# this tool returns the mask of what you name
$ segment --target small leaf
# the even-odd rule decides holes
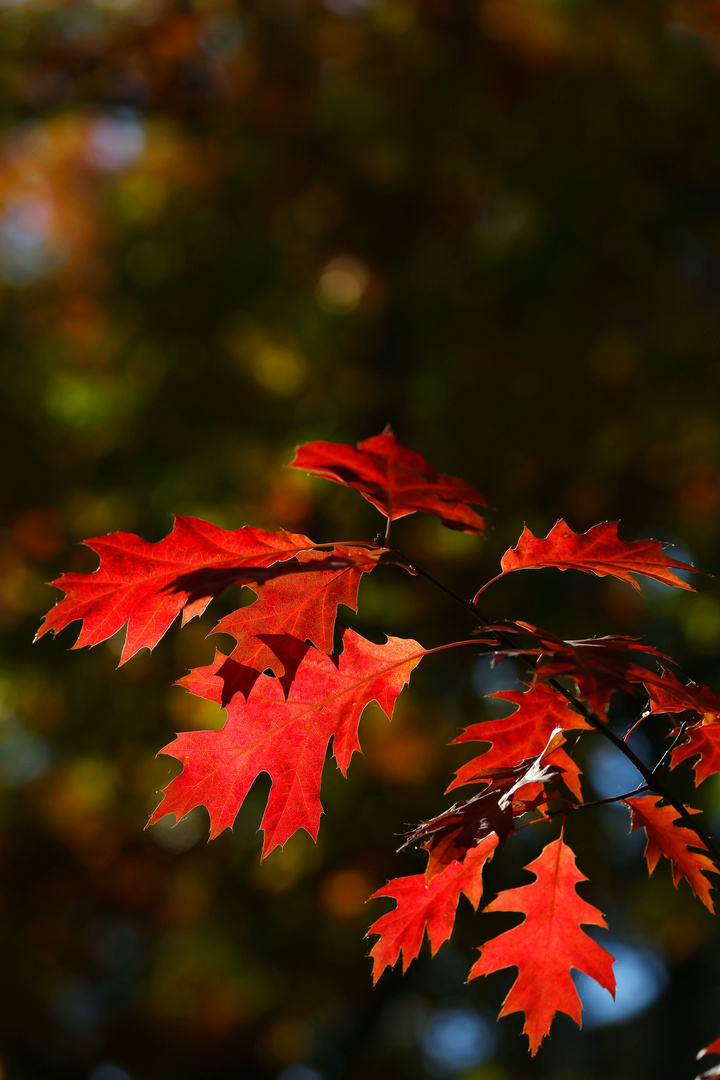
[[[681,878],[687,880],[693,892],[713,914],[714,908],[710,893],[711,886],[704,874],[708,871],[717,873],[717,869],[711,860],[701,851],[693,851],[690,847],[708,849],[694,832],[680,822],[677,810],[670,805],[661,806],[662,799],[654,801],[652,796],[624,799],[632,812],[631,832],[640,827],[645,829],[647,840],[645,852],[649,874],[653,873],[661,855],[669,859],[672,865],[673,882],[676,888]],[[690,813],[700,812],[691,808]]]
[[[450,863],[428,883],[425,874],[421,874],[394,879],[369,898],[391,897],[397,901],[396,908],[380,917],[368,930],[368,935],[379,934],[379,939],[372,948],[370,955],[374,960],[373,981],[377,981],[387,967],[393,967],[402,953],[404,973],[419,952],[427,928],[432,956],[451,935],[460,894],[464,893],[476,910],[482,895],[482,871],[485,864],[492,857],[498,842],[497,835],[491,834],[475,847],[470,849],[462,860],[455,860]]]
[[[664,553],[661,543],[653,540],[621,541],[617,535],[618,522],[603,522],[580,534],[573,531],[563,519],[559,519],[546,538],[536,538],[526,526],[516,547],[508,550],[501,560],[502,573],[506,574],[517,570],[553,567],[563,570],[575,569],[601,576],[612,576],[629,583],[639,592],[640,586],[630,573],[642,574],[668,584],[692,591],[692,587],[674,573],[673,569],[697,572],[692,565],[669,557]]]
[[[354,446],[318,441],[300,446],[290,466],[356,489],[391,522],[414,512],[434,513],[447,527],[469,532],[478,532],[485,528],[484,520],[467,504],[486,506],[484,498],[474,487],[459,478],[435,472],[420,454],[399,443],[389,426],[380,434]]]

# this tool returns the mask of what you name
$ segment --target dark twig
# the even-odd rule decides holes
[[[620,795],[608,797],[602,799],[571,805],[567,807],[550,811],[546,811],[547,816],[552,817],[562,814],[566,815],[577,810],[587,809],[625,800],[631,797],[641,794],[649,789],[647,784],[643,783],[631,791]]]
[[[677,735],[671,744],[658,762],[653,770],[653,774],[658,772],[669,758],[675,748],[683,741],[688,724],[686,720],[682,721]]]

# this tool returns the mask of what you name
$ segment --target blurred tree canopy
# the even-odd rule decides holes
[[[202,811],[177,826],[141,830],[173,763],[152,755],[178,730],[221,723],[223,718],[169,683],[212,655],[210,615],[116,672],[118,642],[67,655],[74,632],[30,646],[38,620],[53,600],[43,583],[66,569],[92,569],[93,556],[74,542],[119,528],[159,540],[178,511],[223,524],[304,529],[319,540],[372,538],[380,518],[352,494],[280,469],[298,442],[319,438],[347,442],[375,435],[388,422],[438,469],[468,478],[498,510],[486,540],[451,534],[418,517],[399,526],[404,545],[469,596],[526,523],[543,533],[562,514],[575,529],[622,517],[622,536],[673,540],[704,569],[720,573],[720,2],[704,0],[247,0],[3,0],[0,42],[0,324],[1,369],[0,698],[0,1077],[11,1080],[336,1079],[369,1077],[594,1080],[691,1080],[694,1051],[720,1032],[720,937],[711,917],[661,868],[649,883],[627,821],[610,813],[576,836],[580,862],[625,959],[624,1005],[615,1013],[596,1000],[584,1034],[564,1022],[535,1062],[526,1057],[517,1017],[494,1024],[509,974],[464,987],[472,950],[486,933],[467,907],[452,945],[371,987],[363,933],[371,918],[363,901],[391,875],[417,872],[417,857],[394,852],[401,829],[433,812],[457,758],[444,744],[482,712],[478,696],[496,677],[472,657],[446,659],[414,684],[389,729],[371,710],[362,722],[363,754],[345,782],[330,775],[318,849],[299,837],[260,865],[257,827],[267,788],[258,785],[232,833],[206,846]],[[552,573],[502,585],[486,602],[493,615],[526,617],[562,634],[638,633],[682,659],[689,675],[719,690],[720,595],[711,581],[680,597]],[[360,628],[440,642],[467,623],[419,583],[390,572],[363,588]],[[587,764],[599,794],[619,779],[601,754]],[[720,828],[720,790],[710,781],[702,788],[711,823]],[[489,887],[517,884],[511,857]]]

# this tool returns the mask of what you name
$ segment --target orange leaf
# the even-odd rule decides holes
[[[695,894],[712,913],[714,908],[710,893],[711,886],[704,874],[708,871],[717,873],[716,865],[701,851],[691,850],[690,846],[707,849],[699,837],[689,827],[677,823],[679,819],[677,810],[670,805],[660,806],[661,799],[654,801],[652,796],[622,800],[632,809],[632,831],[640,827],[645,828],[647,839],[645,853],[649,874],[653,872],[662,854],[672,862],[673,880],[676,888],[681,878],[685,878]],[[700,811],[691,809],[692,814]]]
[[[503,892],[487,907],[486,911],[521,912],[526,916],[522,923],[486,943],[470,974],[470,979],[509,967],[517,967],[518,975],[503,1004],[500,1017],[519,1011],[525,1012],[524,1033],[529,1036],[531,1054],[535,1054],[550,1027],[556,1011],[564,1012],[581,1024],[581,1003],[571,976],[571,968],[583,971],[614,995],[615,981],[612,969],[613,957],[581,930],[581,925],[607,926],[601,913],[577,894],[577,883],[587,880],[577,869],[572,851],[561,837],[545,848],[539,857],[526,867],[537,877],[533,883]]]
[[[563,519],[559,519],[546,538],[536,538],[526,526],[516,547],[508,550],[500,561],[503,574],[522,569],[553,567],[563,570],[575,569],[601,576],[612,576],[629,583],[639,592],[640,586],[630,573],[643,574],[670,585],[693,591],[691,586],[678,577],[671,568],[697,572],[690,564],[671,558],[664,553],[660,542],[652,540],[624,542],[617,537],[618,522],[603,522],[580,534],[573,531]]]
[[[678,713],[690,710],[695,711],[701,718],[700,722],[687,728],[685,741],[673,750],[671,761],[673,769],[684,760],[698,758],[693,767],[698,785],[710,776],[720,771],[720,700],[705,686],[689,681],[685,685],[668,671],[661,678],[650,681],[644,680],[645,687],[650,699],[648,714]],[[674,736],[680,732],[677,728],[670,733]]]
[[[419,953],[427,927],[432,956],[451,935],[460,894],[464,892],[476,910],[482,895],[482,871],[485,864],[493,855],[498,842],[497,836],[491,833],[475,847],[468,850],[464,858],[450,863],[428,883],[425,874],[421,874],[394,879],[369,898],[391,897],[397,901],[396,908],[380,917],[368,930],[368,935],[376,934],[380,937],[369,954],[374,960],[373,981],[377,981],[386,968],[394,966],[403,951],[403,972],[407,971],[410,963]]]

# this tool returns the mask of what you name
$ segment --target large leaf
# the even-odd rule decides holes
[[[391,718],[395,700],[426,651],[415,640],[392,638],[378,646],[348,629],[344,636],[344,650],[338,657],[329,657],[307,646],[287,696],[280,679],[261,674],[246,697],[237,692],[228,705],[228,718],[222,730],[182,733],[160,752],[181,760],[184,771],[167,786],[163,800],[150,818],[150,825],[171,812],[179,820],[197,805],[206,805],[210,815],[212,838],[231,825],[258,774],[267,773],[273,782],[261,826],[265,833],[264,855],[302,828],[316,839],[321,812],[320,782],[328,744],[333,737],[333,753],[344,775],[353,752],[360,749],[357,731],[363,709],[374,699]],[[190,673],[182,683],[195,694],[221,704],[227,687],[220,673],[227,658],[219,653],[213,665]]]
[[[677,886],[681,878],[685,878],[695,894],[712,913],[714,908],[710,893],[711,886],[704,874],[708,871],[718,873],[713,863],[704,853],[690,848],[705,847],[695,832],[678,823],[678,811],[670,805],[661,806],[662,800],[651,796],[624,799],[632,812],[632,831],[642,826],[646,831],[647,842],[645,852],[649,874],[653,873],[661,855],[669,859],[672,865],[673,883]]]
[[[692,565],[672,558],[664,553],[661,543],[653,540],[621,541],[617,534],[618,522],[603,522],[581,534],[574,531],[560,518],[545,538],[536,538],[526,526],[516,547],[508,550],[501,560],[502,573],[506,574],[516,570],[554,567],[562,570],[575,569],[601,576],[612,576],[629,583],[639,591],[640,586],[630,573],[642,574],[668,584],[692,591],[692,587],[674,573],[674,569],[697,572]]]
[[[503,892],[484,910],[491,912],[519,912],[525,915],[524,922],[482,945],[480,957],[470,972],[470,979],[509,967],[517,967],[518,975],[502,1006],[500,1017],[519,1011],[525,1012],[524,1033],[528,1035],[532,1055],[536,1053],[557,1012],[563,1012],[581,1024],[581,1003],[571,976],[571,969],[583,971],[614,995],[615,981],[612,969],[613,957],[581,929],[582,925],[607,926],[599,911],[580,897],[575,889],[578,883],[587,880],[577,869],[572,851],[561,837],[545,847],[539,857],[526,867],[537,877],[533,883]]]
[[[381,434],[359,443],[357,448],[349,445],[318,441],[299,447],[291,466],[354,488],[391,521],[419,511],[436,515],[449,527],[474,533],[485,528],[484,520],[466,504],[487,505],[481,494],[468,483],[458,478],[435,472],[420,454],[399,443],[389,425]]]
[[[51,584],[67,593],[47,615],[36,636],[41,637],[50,630],[57,632],[76,620],[83,619],[83,624],[74,648],[97,644],[110,637],[127,623],[127,633],[120,662],[124,663],[142,647],[153,649],[182,610],[184,623],[203,613],[211,599],[236,580],[263,580],[268,574],[243,574],[243,568],[265,568],[293,557],[299,552],[316,546],[308,537],[283,530],[273,533],[246,526],[232,532],[195,518],[178,516],[169,535],[157,543],[151,543],[133,534],[118,532],[84,541],[102,558],[99,567],[92,573],[66,573]]]
[[[462,861],[454,860],[427,883],[425,873],[394,879],[369,898],[391,897],[397,901],[396,908],[380,917],[368,930],[368,935],[380,935],[369,955],[373,958],[373,982],[377,981],[386,968],[394,966],[402,951],[404,973],[419,952],[427,928],[432,956],[451,935],[460,896],[463,892],[476,910],[482,895],[482,873],[485,863],[492,857],[498,842],[497,835],[491,834],[466,853]]]

